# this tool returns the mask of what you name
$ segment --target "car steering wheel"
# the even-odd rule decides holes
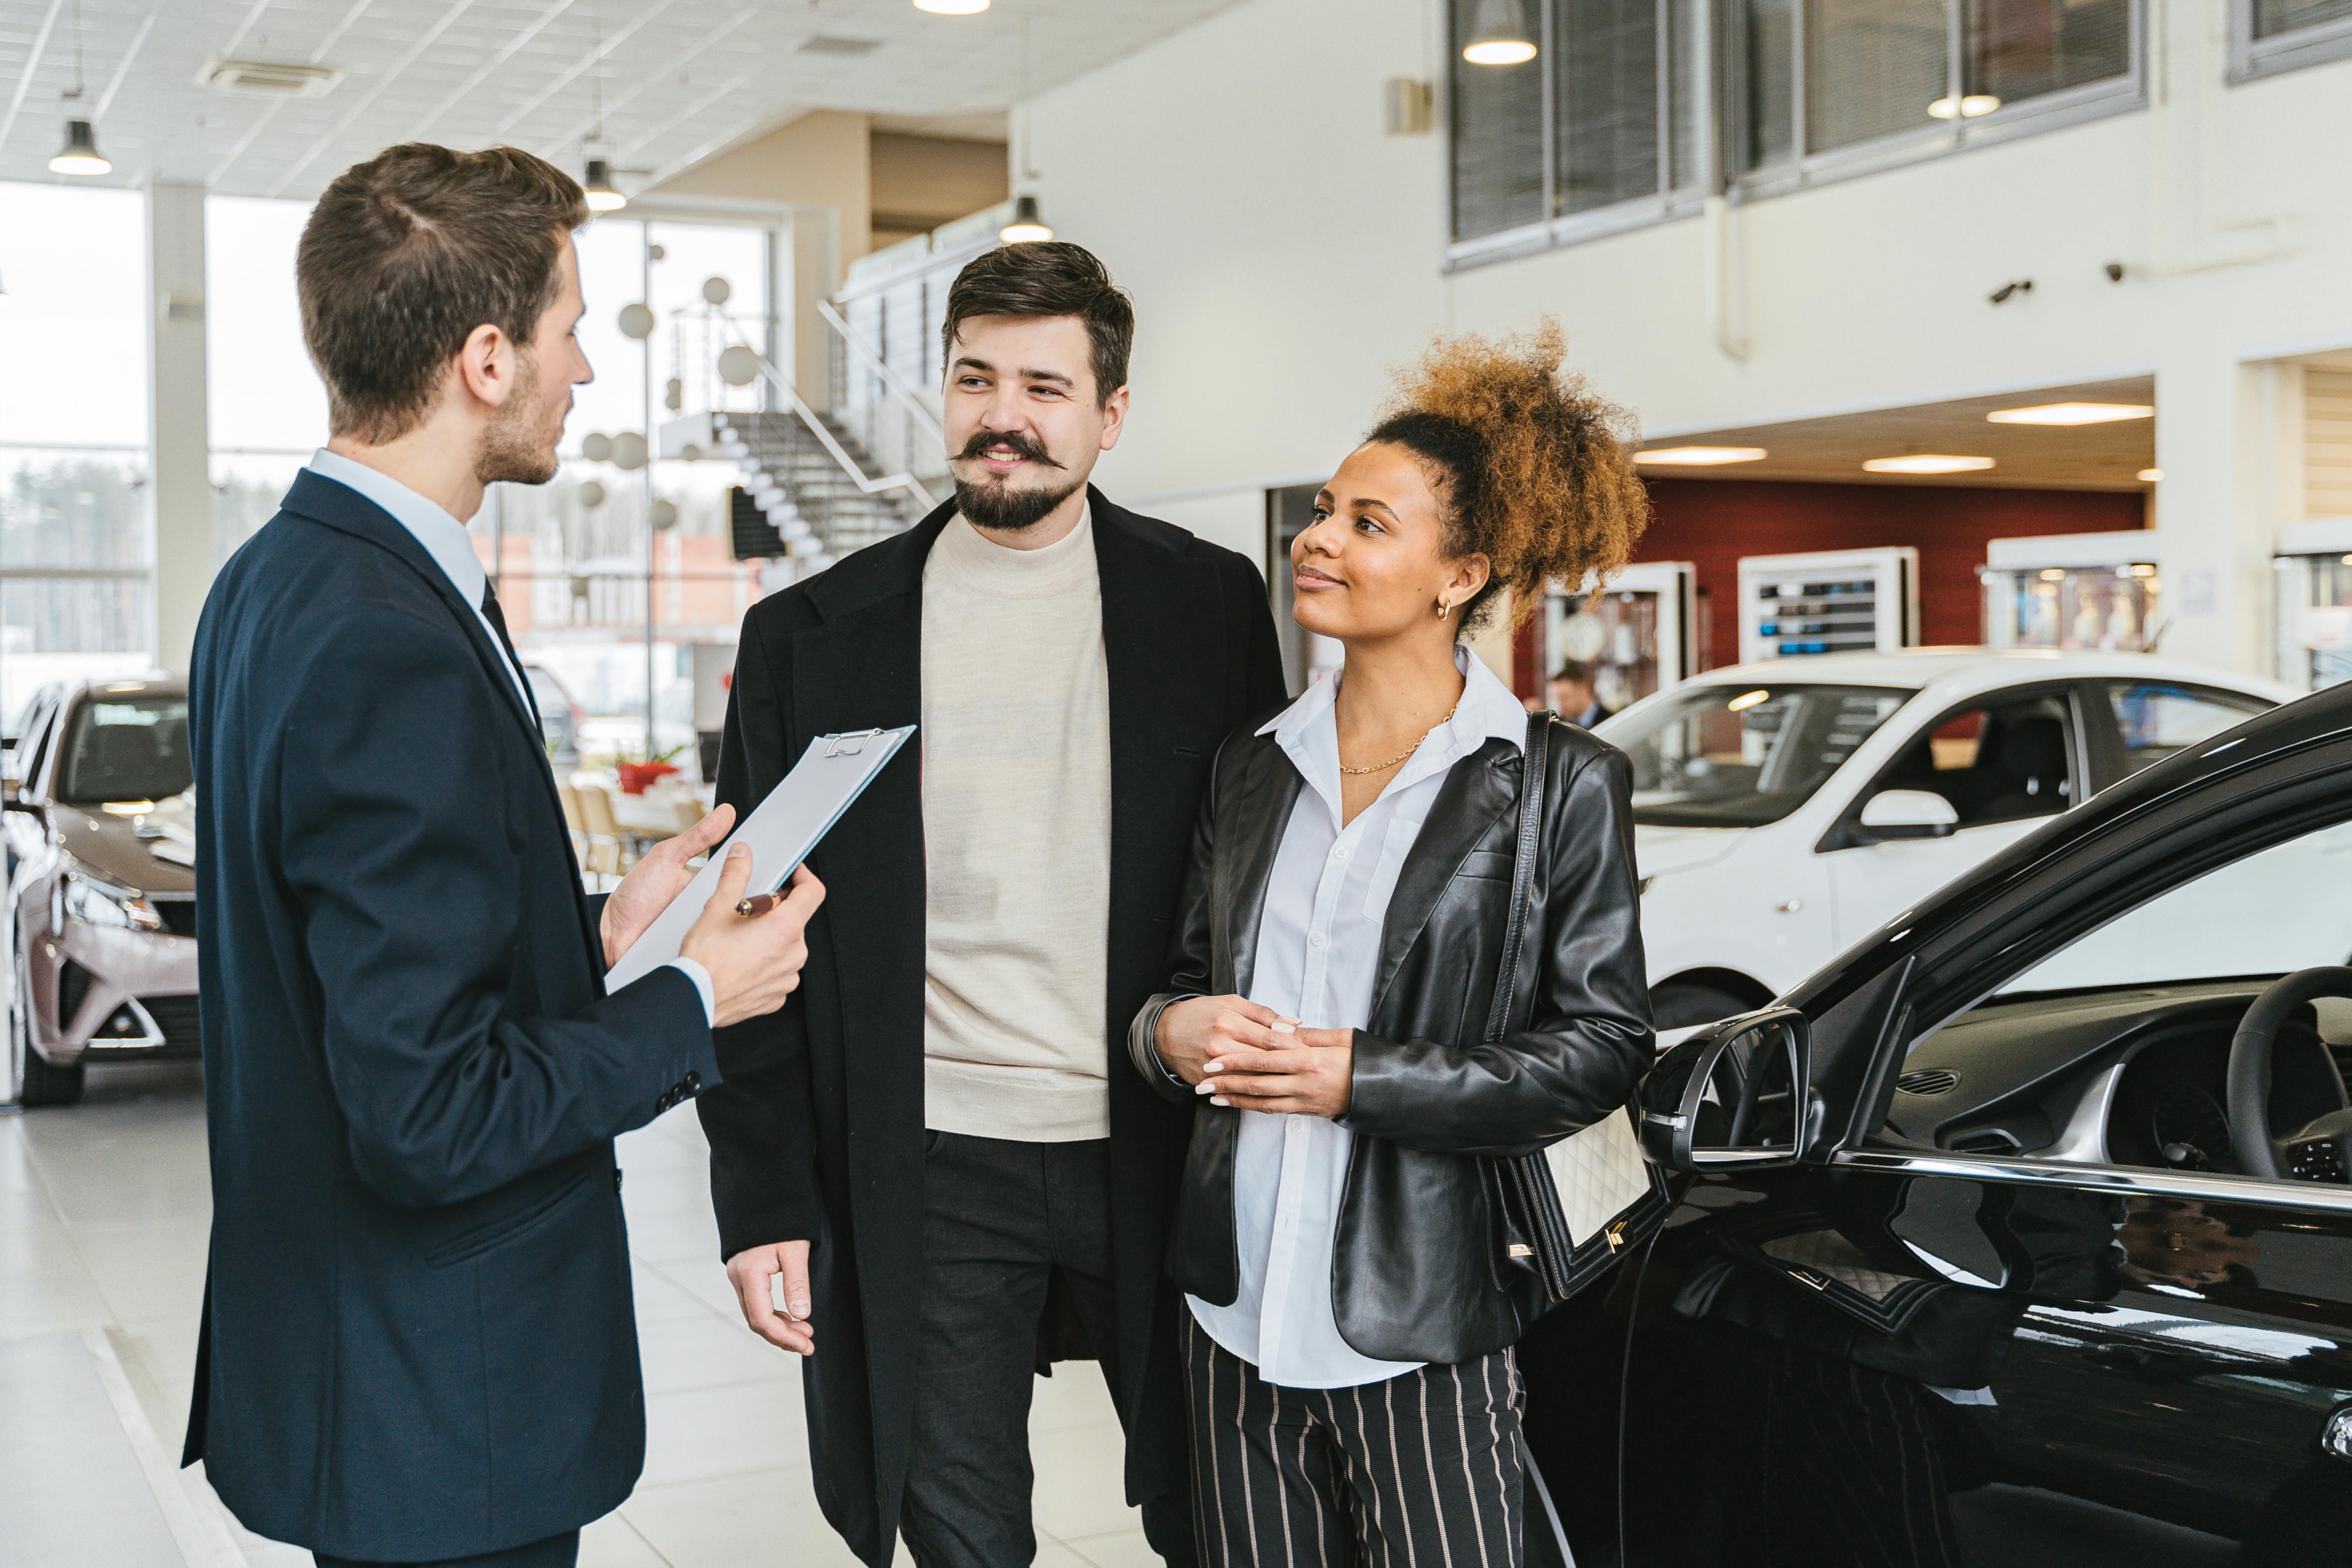
[[[2340,1110],[2323,1115],[2283,1139],[2273,1134],[2269,1111],[2273,1049],[2278,1030],[2295,1011],[2317,997],[2352,998],[2352,967],[2319,966],[2288,973],[2264,989],[2246,1012],[2232,1038],[2226,1075],[2227,1119],[2232,1149],[2246,1175],[2278,1181],[2290,1174],[2302,1179],[2344,1183],[2352,1168],[2352,1110]]]

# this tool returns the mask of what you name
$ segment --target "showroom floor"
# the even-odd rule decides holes
[[[195,1472],[175,1469],[193,1361],[209,1208],[200,1074],[192,1065],[93,1069],[82,1106],[0,1116],[0,1518],[9,1521],[0,1562],[71,1568],[296,1568],[310,1555],[238,1530]],[[621,1142],[648,1399],[649,1443],[646,1474],[628,1503],[586,1531],[581,1562],[589,1567],[856,1568],[856,1561],[823,1521],[811,1491],[797,1362],[752,1337],[740,1321],[716,1254],[698,1123],[688,1106]],[[1085,1363],[1038,1384],[1033,1424],[1040,1568],[1157,1568],[1133,1512],[1120,1501],[1120,1433],[1096,1368]]]

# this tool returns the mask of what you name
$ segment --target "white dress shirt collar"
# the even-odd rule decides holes
[[[1449,720],[1431,731],[1432,735],[1444,731],[1446,744],[1420,746],[1386,788],[1404,790],[1477,750],[1487,738],[1500,739],[1517,750],[1524,748],[1528,719],[1527,708],[1469,648],[1456,646],[1455,664],[1465,679],[1463,696]],[[1314,683],[1293,703],[1255,732],[1274,735],[1309,785],[1327,796],[1326,804],[1336,816],[1340,811],[1335,707],[1345,668]]]
[[[388,513],[418,542],[464,602],[472,609],[495,649],[500,642],[481,610],[488,580],[466,525],[436,503],[383,472],[322,447],[314,453],[310,470],[351,489]],[[500,662],[507,666],[527,713],[536,715],[537,707],[520,672],[509,662],[501,649]]]

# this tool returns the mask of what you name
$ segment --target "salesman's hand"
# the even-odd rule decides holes
[[[1239,995],[1192,997],[1166,1007],[1159,1016],[1154,1045],[1162,1061],[1187,1084],[1200,1085],[1209,1058],[1237,1045],[1274,1048],[1278,1042],[1270,1027],[1281,1020],[1275,1011]]]
[[[1280,1037],[1285,1048],[1267,1050],[1237,1045],[1214,1056],[1206,1065],[1200,1091],[1212,1096],[1213,1103],[1275,1114],[1305,1114],[1337,1120],[1345,1114],[1352,1099],[1352,1029],[1299,1029],[1293,1036]]]
[[[722,803],[688,830],[661,843],[647,852],[606,900],[601,918],[601,934],[607,969],[613,966],[660,913],[688,886],[696,873],[686,863],[722,841],[734,825],[734,807]]]
[[[796,986],[806,958],[804,927],[824,898],[824,885],[803,866],[794,872],[788,895],[764,913],[747,916],[735,912],[747,889],[753,858],[749,846],[736,845],[728,850],[716,889],[681,944],[681,955],[701,963],[712,980],[716,1026],[724,1026],[778,1010]]]
[[[808,1260],[811,1243],[803,1240],[753,1247],[730,1258],[726,1268],[748,1325],[769,1342],[805,1356],[814,1351]],[[773,1279],[781,1274],[783,1311],[775,1310]]]

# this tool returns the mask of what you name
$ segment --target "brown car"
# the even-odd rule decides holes
[[[167,826],[186,809],[177,799],[191,784],[185,685],[176,680],[84,681],[46,689],[28,704],[5,798],[6,888],[15,982],[9,1013],[10,1064],[17,1099],[26,1108],[78,1101],[89,1063],[199,1056],[198,979],[194,870],[185,829]]]

